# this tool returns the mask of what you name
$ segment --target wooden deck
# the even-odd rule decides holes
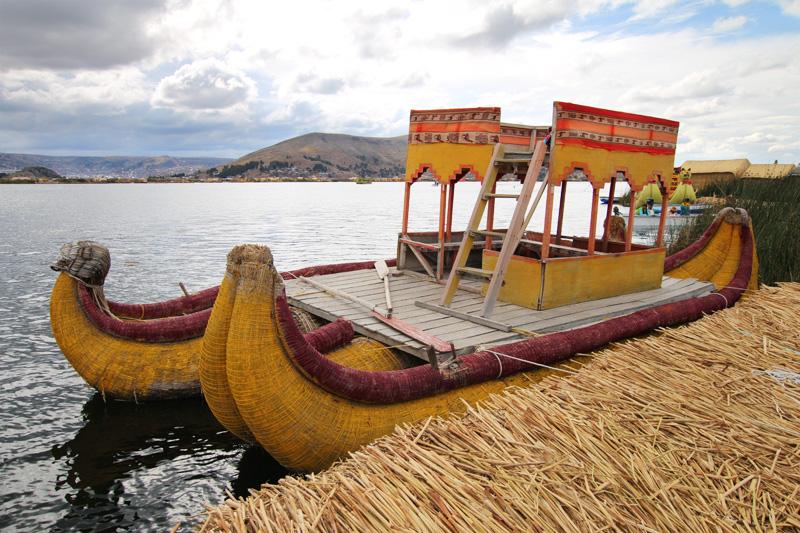
[[[489,347],[526,338],[528,333],[538,334],[572,329],[660,304],[678,301],[711,292],[714,288],[713,284],[692,279],[676,279],[665,276],[661,288],[648,291],[538,311],[499,301],[490,319],[507,327],[503,328],[482,325],[418,306],[417,301],[434,305],[438,304],[444,287],[431,279],[415,273],[398,273],[392,268],[391,293],[394,310],[393,317],[409,323],[428,334],[453,343],[457,354],[469,353],[480,347]],[[351,321],[356,332],[408,353],[427,360],[428,356],[424,345],[378,320],[363,306],[332,295],[305,282],[296,279],[286,281],[287,296],[292,304],[326,320],[334,320],[341,317]],[[312,278],[326,286],[378,305],[378,312],[385,310],[384,287],[374,269],[321,276]],[[463,281],[450,306],[454,311],[479,316],[483,300],[480,294],[480,282]]]

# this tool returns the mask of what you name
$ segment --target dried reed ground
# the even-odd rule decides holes
[[[644,338],[616,344],[594,354],[590,363],[568,379],[552,377],[531,388],[510,390],[459,417],[436,418],[399,429],[323,472],[303,478],[286,478],[276,485],[266,485],[246,500],[230,500],[208,512],[203,531],[299,531],[436,530],[513,531],[539,529],[549,531],[626,530],[657,531],[800,530],[800,385],[763,373],[778,368],[800,373],[800,284],[763,289],[733,308],[688,325]]]

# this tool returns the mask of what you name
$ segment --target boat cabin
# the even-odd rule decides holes
[[[613,217],[613,204],[601,207],[600,191],[607,185],[612,199],[619,183],[629,183],[632,205],[650,183],[667,193],[675,188],[671,179],[678,123],[662,119],[556,102],[551,126],[527,126],[502,122],[499,107],[411,111],[402,224],[397,240],[397,267],[375,263],[375,268],[284,281],[290,304],[328,321],[346,317],[358,333],[422,359],[449,372],[455,357],[546,333],[570,330],[669,302],[676,302],[710,293],[715,285],[675,272],[664,273],[663,235],[666,209],[662,209],[656,246],[633,244],[634,217]],[[564,233],[564,205],[578,178],[591,182],[590,222],[581,236]],[[434,231],[418,232],[408,230],[414,190],[429,189],[432,181],[438,189],[438,226]],[[473,203],[472,213],[466,227],[453,228],[454,199]],[[507,228],[495,227],[495,202],[512,202],[515,208]],[[456,193],[457,184],[471,179],[481,183],[477,198]],[[498,179],[521,180],[519,193],[497,192]],[[541,227],[530,227],[535,210],[541,210]]]
[[[447,284],[440,304],[448,307],[463,276],[483,281],[482,292],[486,299],[481,315],[489,317],[497,300],[539,310],[659,288],[662,280],[665,251],[663,244],[667,200],[677,184],[672,178],[678,123],[670,120],[555,101],[551,126],[530,126],[500,122],[500,108],[411,110],[402,227],[398,240],[398,271],[418,271]],[[609,201],[601,214],[600,192],[608,183],[610,199],[620,181],[629,183],[631,206],[636,204],[636,195],[646,187],[658,187],[663,200],[655,247],[633,244],[634,210],[630,209],[626,220],[613,216],[613,201]],[[413,187],[427,177],[434,179],[440,190],[438,232],[411,232],[407,228]],[[569,182],[581,178],[592,184],[591,215],[585,236],[564,235],[563,220]],[[483,183],[467,228],[454,232],[452,222],[456,183],[470,178]],[[517,202],[509,229],[494,227],[494,210],[496,201]],[[502,177],[521,180],[522,192],[518,195],[496,194],[496,182]],[[544,209],[543,228],[528,228],[536,209]],[[485,227],[479,227],[485,213]]]

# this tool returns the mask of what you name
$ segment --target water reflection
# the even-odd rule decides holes
[[[198,462],[212,466],[215,461],[232,459],[243,451],[238,470],[230,485],[234,493],[246,495],[250,489],[266,481],[275,481],[286,474],[285,470],[259,447],[248,448],[221,427],[200,398],[137,405],[120,402],[105,403],[99,394],[95,394],[82,408],[85,425],[68,442],[52,447],[52,456],[66,465],[66,472],[55,481],[57,492],[64,492],[70,510],[55,523],[55,528],[61,530],[78,529],[103,530],[143,526],[143,521],[166,526],[170,518],[169,513],[152,515],[153,506],[148,506],[148,516],[141,516],[142,506],[132,504],[132,499],[141,497],[140,485],[144,486],[150,498],[168,503],[173,493],[188,488],[172,485],[206,481],[207,470],[197,469]],[[157,471],[162,467],[172,471],[172,482],[164,486]],[[208,494],[215,500],[219,500],[223,494]],[[191,464],[180,461],[183,456],[191,458]],[[201,458],[205,454],[209,457],[207,462]]]

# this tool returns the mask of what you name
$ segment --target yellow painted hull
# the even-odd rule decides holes
[[[52,292],[50,310],[52,332],[64,355],[82,378],[107,398],[136,401],[193,396],[200,392],[198,370],[202,338],[170,343],[137,341],[118,338],[100,330],[87,318],[80,305],[77,294],[77,281],[62,272],[57,279]]]

